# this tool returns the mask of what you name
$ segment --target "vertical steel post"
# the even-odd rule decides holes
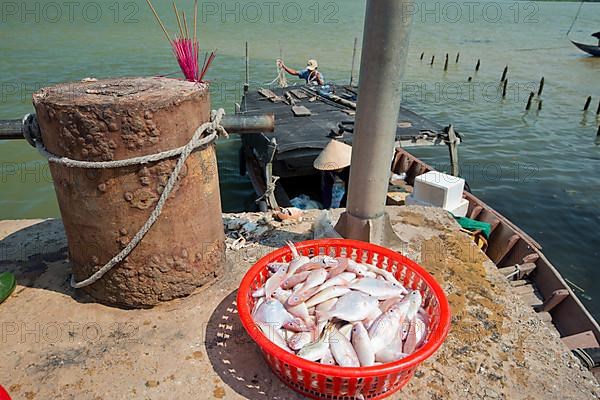
[[[384,243],[386,232],[391,226],[385,212],[385,205],[396,134],[401,98],[401,79],[404,73],[409,45],[409,36],[414,8],[414,0],[367,0],[360,72],[359,89],[347,207],[338,227],[345,237],[379,243]]]

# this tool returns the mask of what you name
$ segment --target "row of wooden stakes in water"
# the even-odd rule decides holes
[[[537,92],[531,91],[529,95],[527,103],[525,107],[525,111],[530,111],[533,101],[537,93],[538,102],[537,110],[541,112],[543,101],[542,103],[541,97],[544,87],[545,81],[545,77],[542,77],[539,84]],[[506,98],[508,83],[508,72],[509,68],[507,64],[503,70],[500,81],[502,85],[502,99]],[[584,114],[588,112],[592,101],[592,96],[588,96],[583,109]],[[448,71],[449,58],[449,54],[446,52],[444,66],[444,71]],[[481,60],[478,59],[475,66],[475,72],[479,72],[481,65]],[[596,116],[600,118],[600,101],[599,101],[596,112]],[[458,63],[460,59],[460,52],[457,52],[455,59],[455,63]],[[433,66],[435,62],[435,56],[433,54],[429,65]],[[598,127],[597,136],[598,140],[600,140],[600,124]],[[425,54],[423,51],[420,56],[421,62],[424,58]],[[473,78],[469,75],[468,82],[471,82]]]
[[[505,66],[500,81],[502,85],[502,99],[506,98],[508,86],[508,66]],[[529,111],[531,109],[533,100],[536,93],[532,91],[529,96],[528,101],[526,107],[526,111]],[[543,76],[540,81],[539,87],[537,93],[537,97],[540,98],[544,89],[545,79]],[[449,59],[449,55],[450,54],[446,53],[444,67],[444,71],[447,71],[448,67]],[[481,65],[481,61],[482,60],[478,59],[475,68],[475,72],[479,72]],[[542,110],[542,101],[541,98],[538,102],[538,110]],[[455,63],[458,63],[460,59],[460,53],[457,53],[455,60]],[[435,55],[433,55],[430,62],[430,65],[433,66],[435,61]],[[420,60],[423,60],[425,54],[423,51],[420,56]],[[471,82],[473,78],[469,76],[467,81]]]

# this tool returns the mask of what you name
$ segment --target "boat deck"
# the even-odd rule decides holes
[[[331,131],[339,131],[340,126],[344,128],[344,133],[335,139],[352,145],[357,92],[358,88],[347,86],[332,86],[333,97],[326,94],[320,95],[315,87],[303,86],[293,86],[287,88],[250,90],[242,99],[239,112],[246,115],[275,114],[276,125],[273,133],[246,134],[242,136],[242,152],[240,160],[242,175],[247,171],[258,196],[263,195],[267,189],[267,183],[277,177],[279,183],[275,187],[275,198],[269,203],[285,207],[290,205],[290,199],[300,194],[295,192],[294,188],[302,187],[302,193],[307,194],[318,191],[319,176],[313,165],[314,160],[331,139]],[[446,145],[447,135],[444,127],[401,106],[396,133],[396,146],[406,147],[440,145]],[[305,107],[304,116],[296,116],[293,106]]]
[[[282,177],[308,175],[313,174],[312,163],[319,153],[331,139],[330,134],[332,130],[339,131],[340,125],[345,128],[344,133],[336,139],[351,145],[353,137],[356,92],[356,88],[345,86],[332,86],[333,91],[340,102],[333,101],[317,94],[313,87],[303,86],[296,86],[287,88],[254,90],[248,92],[242,100],[240,112],[247,115],[259,115],[267,113],[274,113],[276,122],[275,132],[268,134],[247,134],[242,137],[245,149],[253,154],[262,166],[273,161],[275,175]],[[443,127],[401,106],[396,137],[397,144],[406,147],[444,144],[444,131]],[[293,110],[294,106],[305,107],[310,115],[296,116]]]
[[[272,92],[277,97],[266,97],[264,89],[248,92],[242,101],[241,110],[244,114],[253,115],[259,115],[267,113],[275,113],[276,128],[274,133],[268,135],[269,140],[273,138],[277,141],[279,159],[286,158],[286,153],[306,148],[322,150],[331,139],[329,136],[331,129],[337,130],[339,123],[346,122],[349,128],[353,128],[354,114],[352,103],[356,101],[356,89],[345,86],[333,86],[334,93],[349,102],[340,104],[313,93],[311,87],[303,86],[294,86],[286,88],[270,89],[266,93]],[[397,132],[397,140],[404,146],[433,145],[443,143],[438,136],[442,133],[443,127],[401,106]],[[294,105],[306,107],[310,111],[310,115],[302,116],[294,116],[290,96]],[[339,140],[351,145],[353,136],[351,132],[346,132]]]
[[[217,282],[189,297],[146,310],[124,310],[96,304],[71,289],[68,284],[70,272],[63,228],[60,220],[0,222],[0,266],[16,274],[18,286],[12,296],[0,306],[3,347],[0,381],[15,399],[204,399],[301,399],[279,381],[266,366],[258,349],[244,331],[236,314],[235,295],[242,276],[259,257],[284,245],[286,240],[298,241],[310,238],[310,227],[318,212],[305,213],[302,222],[282,224],[270,221],[270,214],[259,213],[224,215],[227,236],[232,239],[243,233],[248,239],[247,245],[240,250],[228,250],[229,263],[226,275]],[[451,333],[438,353],[418,368],[414,377],[404,389],[390,398],[441,399],[492,399],[496,398],[598,399],[600,389],[590,373],[581,369],[559,338],[519,296],[515,295],[504,277],[443,210],[419,207],[389,207],[388,211],[395,229],[405,243],[402,251],[425,267],[440,283],[448,296],[453,315]],[[250,231],[238,230],[245,222],[252,222]],[[258,220],[269,220],[268,225],[259,225]],[[335,210],[333,217],[337,219],[341,210]]]

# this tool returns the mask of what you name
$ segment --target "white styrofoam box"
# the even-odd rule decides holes
[[[449,209],[448,211],[452,213],[454,216],[459,217],[466,217],[468,210],[469,205],[469,201],[468,200],[463,198],[458,206],[453,209]]]
[[[411,194],[406,197],[405,202],[406,205],[416,205],[430,207],[434,207],[432,204],[416,199],[413,194]]]
[[[465,217],[468,211],[469,204],[468,200],[463,198],[460,202],[459,205],[451,209],[445,208],[444,209],[450,212],[454,215],[458,217]],[[405,205],[417,205],[429,207],[437,207],[432,204],[424,201],[416,199],[412,194],[407,196],[405,200]]]
[[[417,200],[428,203],[434,206],[443,208],[449,210],[458,207],[461,203],[465,181],[461,178],[435,171],[430,171],[415,178],[413,197]]]

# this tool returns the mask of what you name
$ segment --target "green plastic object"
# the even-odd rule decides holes
[[[471,231],[481,230],[485,237],[489,238],[491,231],[491,224],[489,223],[479,221],[464,217],[457,217],[453,215],[453,216],[461,227],[464,229]]]
[[[13,274],[9,272],[5,272],[0,274],[0,303],[4,302],[12,293],[16,286],[16,280]]]

